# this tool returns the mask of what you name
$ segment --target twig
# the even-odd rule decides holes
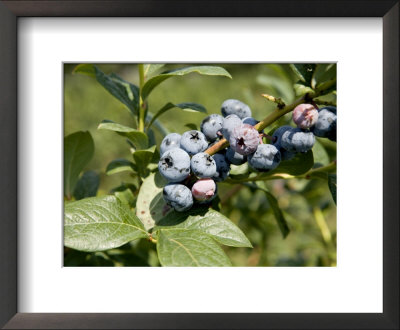
[[[323,93],[325,90],[330,88],[336,82],[335,78],[334,80],[328,82],[324,85],[323,89],[318,89],[312,93],[308,93],[304,95],[291,104],[281,108],[278,106],[271,114],[264,118],[264,119],[253,127],[260,132],[268,126],[270,125],[281,117],[290,112],[298,105],[302,103],[308,103],[312,101],[316,97]],[[228,147],[230,142],[224,138],[205,151],[207,154],[212,155]]]
[[[268,100],[277,104],[280,109],[284,108],[286,105],[281,98],[275,97],[271,95],[267,94],[261,94],[262,96]]]

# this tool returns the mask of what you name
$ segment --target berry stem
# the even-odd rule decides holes
[[[313,100],[312,99],[311,103],[315,108],[315,109],[319,110],[319,108],[315,101]]]
[[[277,104],[280,109],[284,108],[286,105],[281,98],[278,98],[268,94],[261,94],[262,96],[268,100]]]
[[[139,100],[139,123],[138,127],[139,131],[144,132],[145,116],[146,109],[145,108],[145,103],[143,102],[142,95],[141,95],[145,80],[144,71],[144,65],[142,64],[138,64],[139,76],[140,97]]]
[[[217,152],[226,148],[229,146],[229,142],[224,138],[222,139],[216,143],[205,151],[207,153],[210,155],[213,155],[217,153]]]
[[[313,99],[322,94],[336,83],[336,79],[334,79],[324,84],[323,88],[317,89],[312,93],[307,93],[301,97],[291,104],[287,105],[282,108],[279,106],[270,114],[257,124],[253,127],[260,132],[268,126],[273,123],[281,117],[290,112],[298,105],[302,103],[310,103]],[[207,154],[212,155],[228,147],[230,142],[224,138],[205,151]]]
[[[309,98],[308,93],[297,100],[293,103],[281,109],[278,108],[260,122],[253,127],[260,132],[266,127],[274,122],[282,116],[288,113],[294,109],[298,105],[302,103]],[[205,151],[207,154],[212,155],[225,148],[229,147],[229,142],[224,138]]]
[[[285,107],[280,109],[279,107],[269,115],[253,127],[259,131],[261,131],[284,115],[290,112],[298,105],[305,102],[305,101],[310,99],[312,96],[311,97],[308,93],[301,97],[291,104],[286,106]]]
[[[273,142],[274,142],[274,137],[271,136],[265,133],[261,133],[260,136],[264,137]]]
[[[302,103],[307,99],[307,100],[311,97],[306,94],[300,98],[293,103],[288,105],[281,109],[279,107],[269,115],[253,127],[257,130],[261,131],[268,126],[284,115],[288,113],[294,109],[298,105]],[[229,146],[229,142],[224,138],[205,151],[207,154],[212,155],[225,148]]]
[[[270,125],[281,117],[292,111],[297,106],[302,103],[308,103],[312,101],[316,97],[322,94],[336,83],[336,79],[333,79],[325,84],[323,88],[317,89],[312,93],[308,93],[299,98],[291,104],[284,106],[283,108],[279,105],[275,110],[262,120],[256,125],[253,126],[257,131],[261,132],[265,128]],[[204,152],[208,153],[211,156],[224,149],[229,147],[229,143],[226,139],[222,139]]]
[[[148,238],[150,242],[151,242],[155,244],[157,243],[157,240],[154,238],[153,238],[151,234],[150,234]]]

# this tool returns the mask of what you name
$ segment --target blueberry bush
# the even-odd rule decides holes
[[[96,145],[89,130],[80,130],[66,135],[64,139],[64,265],[69,266],[228,266],[234,265],[287,266],[332,266],[336,264],[336,248],[335,225],[328,225],[325,217],[335,218],[336,190],[336,64],[309,64],[265,65],[271,74],[259,74],[254,79],[265,91],[256,95],[268,111],[254,108],[248,101],[235,99],[237,92],[232,92],[229,98],[218,99],[218,92],[213,96],[219,103],[219,108],[209,112],[204,105],[194,102],[172,102],[167,99],[161,108],[152,108],[152,95],[169,80],[176,80],[176,86],[168,92],[173,95],[178,89],[191,89],[190,77],[197,76],[204,80],[235,81],[235,75],[230,73],[229,65],[196,65],[132,64],[138,83],[129,82],[114,72],[106,73],[101,65],[80,64],[73,66],[72,76],[80,76],[97,84],[108,97],[114,98],[113,108],[127,108],[129,116],[125,124],[104,118],[97,123],[97,131],[108,132],[120,137],[119,145],[126,145],[125,150],[106,165],[102,173],[90,169],[91,160],[99,149],[104,154],[113,154],[114,145]],[[107,191],[101,189],[104,176],[115,176],[120,182]],[[190,114],[203,116],[201,121],[182,122],[178,110]],[[287,259],[287,246],[293,247],[296,254]],[[307,251],[317,251],[310,260]],[[72,96],[66,92],[66,105]],[[82,94],[81,98],[91,99],[91,95]],[[268,255],[269,249],[275,253],[275,258]],[[276,250],[270,246],[279,240]],[[296,236],[295,242],[290,242],[290,236]],[[295,208],[301,199],[302,208]],[[280,232],[279,238],[271,234]],[[250,206],[259,199],[255,207]]]

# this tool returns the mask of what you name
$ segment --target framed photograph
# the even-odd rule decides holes
[[[326,329],[398,329],[399,163],[399,5],[398,1],[245,1],[153,2],[127,1],[0,1],[1,130],[1,241],[0,324],[5,328],[212,328]]]

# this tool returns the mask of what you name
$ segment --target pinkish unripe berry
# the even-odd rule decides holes
[[[192,187],[192,194],[193,196],[196,200],[201,202],[206,201],[213,199],[214,196],[216,191],[216,186],[215,182],[211,179],[201,179],[196,182]]]
[[[242,155],[247,155],[251,154],[255,152],[260,141],[260,135],[258,131],[252,126],[248,124],[242,124],[234,129],[231,135],[229,140],[231,148],[236,152]]]
[[[309,128],[315,124],[317,122],[318,118],[318,111],[313,105],[309,104],[299,104],[293,111],[293,115],[292,115],[294,123],[300,128],[305,129]]]

